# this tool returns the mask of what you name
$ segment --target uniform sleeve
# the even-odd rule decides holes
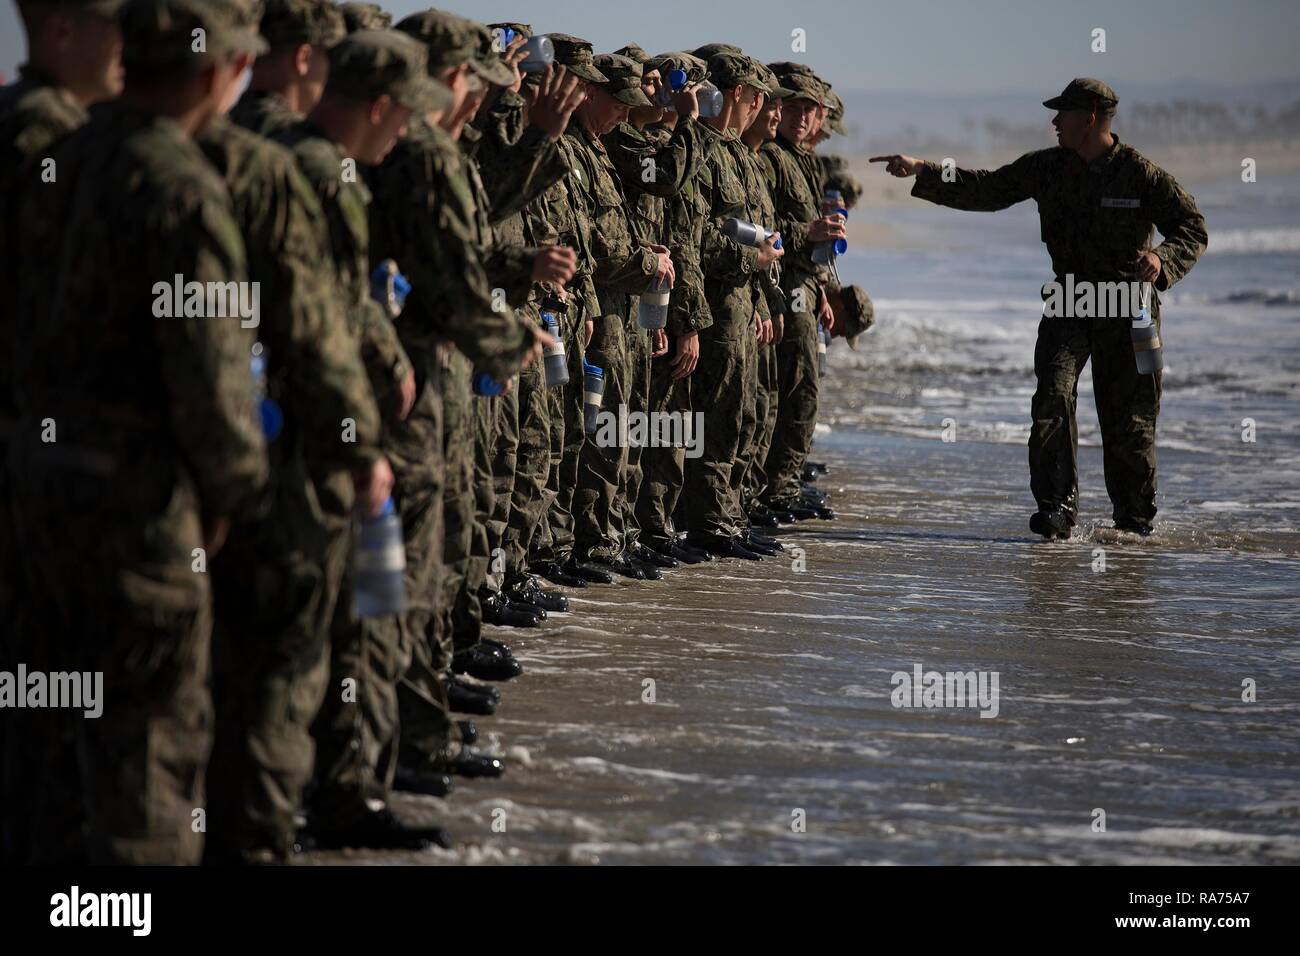
[[[490,223],[496,224],[523,210],[547,189],[564,177],[568,169],[563,157],[555,142],[537,127],[529,126],[513,144],[503,144],[487,139],[480,150],[480,171],[490,203]]]
[[[218,516],[239,515],[258,498],[268,479],[268,462],[254,404],[254,388],[250,368],[251,335],[234,320],[178,316],[157,319],[153,324],[167,396],[159,401],[169,409],[172,435],[194,478],[205,513]],[[202,283],[246,280],[244,251],[237,227],[227,208],[210,200],[187,212],[178,232],[185,240],[160,245],[162,253],[154,272],[158,275],[182,274]]]
[[[1207,248],[1208,237],[1205,221],[1191,196],[1182,189],[1172,176],[1162,170],[1151,167],[1146,202],[1152,210],[1153,221],[1164,241],[1153,250],[1162,262],[1161,274],[1156,283],[1157,290],[1163,291],[1185,276]]]
[[[1028,153],[1009,164],[994,170],[975,170],[955,169],[953,182],[943,182],[941,165],[927,161],[918,171],[911,195],[941,205],[968,211],[998,211],[1034,196],[1036,187],[1037,153]]]
[[[743,245],[727,237],[721,230],[723,216],[715,215],[719,206],[717,191],[717,171],[714,161],[710,160],[700,171],[698,182],[709,201],[710,214],[704,223],[700,259],[701,271],[705,277],[735,286],[743,285],[757,270],[756,265],[759,253],[757,248]]]
[[[770,149],[761,149],[759,153],[767,186],[773,201],[775,220],[773,227],[781,236],[782,244],[787,256],[806,255],[811,251],[808,236],[810,223],[801,219],[799,211],[792,200],[793,189],[788,177],[792,174],[803,175],[797,170],[791,170],[786,161],[772,154],[780,150],[775,145]]]
[[[278,260],[274,318],[287,317],[287,344],[291,352],[290,361],[279,363],[273,349],[270,365],[283,367],[287,383],[285,402],[302,431],[308,445],[323,464],[354,470],[367,466],[379,455],[380,427],[379,413],[361,357],[359,344],[350,325],[335,275],[320,268],[329,258],[321,242],[325,220],[317,199],[299,172],[293,168],[282,184],[283,229],[267,252]],[[345,418],[354,423],[352,440],[343,441]]]
[[[657,148],[643,137],[629,133],[627,127],[621,125],[604,139],[607,152],[623,181],[635,183],[640,191],[664,198],[675,196],[699,168],[703,152],[698,127],[692,119],[684,118],[678,122],[669,139]]]

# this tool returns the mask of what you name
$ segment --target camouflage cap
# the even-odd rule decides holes
[[[643,69],[647,68],[647,65],[651,58],[637,43],[630,43],[614,51],[614,53],[627,57],[642,65]],[[656,67],[648,67],[652,70]]]
[[[132,69],[147,71],[164,71],[188,65],[197,68],[209,65],[212,57],[227,53],[247,53],[255,56],[266,52],[267,45],[257,32],[254,10],[243,0],[128,0],[119,17],[123,46],[122,58],[129,75]],[[195,52],[195,30],[202,31],[204,50]]]
[[[1096,108],[1112,108],[1118,104],[1118,97],[1108,85],[1093,77],[1074,78],[1059,95],[1043,102],[1044,107],[1055,110],[1085,110],[1090,111]]]
[[[856,348],[856,338],[874,324],[874,307],[869,295],[861,288],[855,285],[841,288],[842,300],[841,309],[836,315],[844,331],[844,337],[851,348]]]
[[[347,33],[343,15],[331,0],[266,0],[261,19],[260,32],[272,49],[307,44],[314,46],[329,47],[343,38]]]
[[[472,20],[439,10],[427,10],[407,16],[397,24],[396,29],[408,34],[425,44],[429,56],[428,67],[431,74],[466,64],[478,75],[489,82],[505,85],[513,82],[513,75],[491,48],[491,35],[486,27]],[[484,60],[484,49],[493,53],[494,63]]]
[[[779,77],[767,67],[761,64],[766,82],[769,88],[768,98],[771,102],[797,96],[797,91],[782,84]]]
[[[330,70],[327,88],[329,92],[370,100],[386,94],[398,103],[421,115],[449,107],[452,101],[451,92],[445,85],[429,77],[427,71],[427,54],[423,45],[405,33],[390,29],[359,31],[344,39],[330,50]]]
[[[725,91],[741,84],[750,86],[767,95],[772,91],[765,80],[769,72],[757,60],[742,53],[721,52],[715,55],[708,61],[708,75],[711,82],[721,90]]]
[[[492,31],[487,26],[475,23],[479,35],[478,48],[474,57],[470,62],[470,66],[480,79],[497,86],[509,86],[513,84],[517,75],[505,62],[498,42]]]
[[[714,42],[706,44],[692,51],[693,55],[705,61],[706,63],[719,53],[727,53],[738,54],[743,53],[742,49],[737,46],[725,43]]]
[[[843,101],[835,92],[828,90],[827,97],[830,102],[826,125],[833,132],[847,136],[848,132],[843,123],[845,109]]]
[[[554,62],[564,65],[568,72],[594,83],[605,83],[608,79],[604,73],[594,66],[593,59],[592,46],[591,42],[566,34],[548,33],[554,49]]]
[[[830,85],[816,75],[813,70],[805,65],[789,61],[779,61],[768,64],[768,68],[780,79],[783,86],[795,91],[793,98],[805,98],[829,109],[832,105],[829,97]]]
[[[17,0],[17,5],[19,9],[58,5],[64,7],[98,14],[112,18],[117,16],[129,0]]]
[[[377,30],[389,28],[392,24],[392,15],[375,3],[357,2],[345,2],[338,7],[343,16],[346,30],[349,34],[364,30]]]
[[[699,83],[707,77],[707,62],[689,53],[681,52],[660,53],[645,64],[645,68],[659,71],[661,75],[666,77],[667,73],[673,70],[680,70],[687,74],[689,83]]]
[[[601,88],[619,102],[632,107],[645,107],[654,105],[641,89],[643,74],[642,65],[636,61],[620,54],[600,54],[593,58],[594,67],[608,78]]]

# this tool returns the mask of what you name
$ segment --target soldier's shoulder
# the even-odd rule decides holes
[[[120,198],[138,212],[142,204],[154,220],[175,223],[192,216],[196,211],[217,209],[229,214],[230,202],[224,183],[196,145],[177,124],[169,120],[156,119],[127,132],[123,138],[117,162],[132,187]]]
[[[341,164],[345,158],[337,144],[311,129],[299,124],[289,130],[281,141],[291,150],[308,179],[315,184],[339,180],[341,173]]]
[[[1126,143],[1121,143],[1115,156],[1116,161],[1135,168],[1148,178],[1157,178],[1169,175],[1164,169],[1136,148]]]
[[[57,87],[20,81],[0,89],[0,143],[6,151],[12,150],[21,158],[25,159],[49,148],[51,144],[84,124],[88,117],[87,111],[65,90]]]

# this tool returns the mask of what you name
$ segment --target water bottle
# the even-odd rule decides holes
[[[570,379],[566,353],[558,320],[552,312],[543,312],[541,316],[545,331],[555,339],[555,344],[544,348],[545,383],[548,388],[567,384]]]
[[[818,335],[817,354],[819,377],[826,375],[828,368],[828,348],[831,338],[829,330],[818,324]]]
[[[666,79],[666,83],[660,86],[656,94],[656,105],[667,108],[673,108],[672,94],[681,90],[687,83],[688,77],[685,71],[679,69],[669,70]]]
[[[1143,283],[1141,307],[1138,316],[1132,320],[1131,335],[1138,373],[1144,375],[1153,374],[1163,369],[1162,347],[1157,326],[1151,316],[1149,307],[1150,285]]]
[[[601,406],[605,384],[603,368],[588,364],[584,358],[584,429],[587,434],[594,435],[597,430],[597,421]]]
[[[822,204],[822,215],[825,216],[835,214],[839,214],[847,219],[848,215],[848,211],[844,204],[842,192],[832,189],[825,189]]]
[[[266,441],[273,441],[281,432],[284,422],[284,414],[277,402],[268,395],[267,382],[267,364],[264,348],[259,341],[253,345],[250,363],[250,369],[253,377],[255,394],[258,404],[260,424]]]
[[[847,240],[842,237],[837,239],[816,244],[813,249],[811,256],[813,262],[819,265],[829,265],[839,256],[844,254],[848,247]]]
[[[404,585],[405,556],[401,521],[390,498],[386,502],[379,516],[360,518],[354,542],[354,609],[360,618],[384,617],[404,612],[407,607],[407,597]]]
[[[411,290],[411,285],[399,271],[394,259],[386,259],[377,265],[371,274],[370,290],[371,298],[394,320],[401,314],[406,298]]]
[[[541,73],[554,61],[554,50],[553,43],[547,35],[537,35],[532,37],[525,43],[524,48],[527,54],[525,58],[519,65],[520,71],[524,73]]]
[[[721,114],[723,105],[723,96],[716,86],[706,80],[697,86],[697,99],[699,107],[699,117],[704,118],[715,118]]]
[[[486,372],[475,370],[472,377],[472,389],[475,395],[483,397],[495,397],[501,395],[505,390],[505,385],[496,381]]]
[[[773,235],[773,232],[755,224],[734,218],[730,218],[723,222],[722,231],[726,236],[743,245],[756,247],[760,245]],[[774,245],[776,249],[781,249],[781,240],[777,239]]]
[[[666,325],[671,289],[665,278],[662,282],[657,278],[653,278],[648,288],[640,297],[638,310],[637,321],[639,327],[648,330],[663,329]]]

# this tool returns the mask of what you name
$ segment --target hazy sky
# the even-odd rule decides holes
[[[531,22],[536,29],[577,34],[593,41],[599,53],[634,40],[652,53],[718,41],[732,42],[764,60],[799,59],[809,63],[840,89],[986,93],[1026,89],[1038,94],[1059,89],[1072,75],[1098,75],[1118,88],[1126,84],[1164,85],[1191,78],[1203,83],[1243,85],[1300,77],[1296,64],[1300,6],[1295,0],[1094,0],[1090,3],[1049,0],[916,0],[892,3],[815,0],[741,2],[734,0],[447,0],[441,7],[488,22],[507,19]],[[9,79],[25,55],[12,0],[0,0],[0,67]],[[400,16],[426,6],[416,0],[391,0],[383,5]],[[1107,53],[1090,52],[1091,30],[1097,26],[1106,29]],[[791,30],[806,30],[806,53],[791,53]]]

